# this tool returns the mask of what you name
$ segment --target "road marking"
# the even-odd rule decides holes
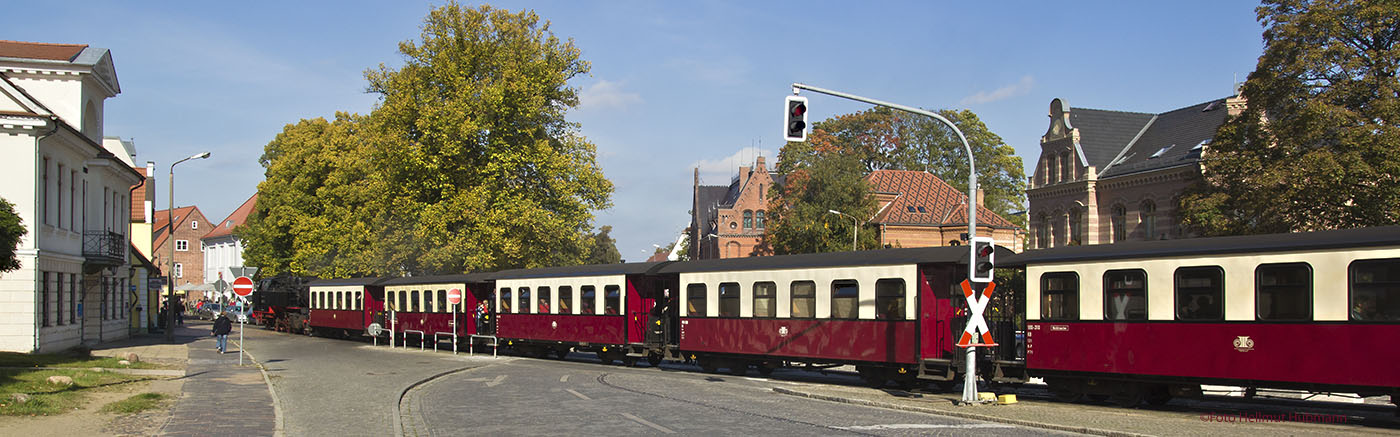
[[[569,377],[569,375],[565,374],[567,375],[563,375],[560,379],[560,382],[567,382]]]
[[[506,379],[507,375],[497,375],[494,379],[484,384],[488,387],[493,387],[502,383]]]
[[[590,400],[592,399],[574,390],[570,389],[566,389],[564,390],[584,400]]]
[[[649,427],[664,433],[670,434],[674,434],[676,432],[669,429],[628,413],[619,413],[624,417],[628,419]]]
[[[836,429],[855,431],[890,430],[899,429],[967,429],[990,428],[1015,428],[1015,426],[1002,424],[981,423],[975,424],[886,424],[862,426],[838,427],[832,427]]]

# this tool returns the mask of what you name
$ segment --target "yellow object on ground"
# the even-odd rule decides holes
[[[990,402],[996,400],[996,394],[989,392],[978,392],[978,401],[983,402]]]
[[[998,403],[1004,405],[1010,404],[1014,404],[1018,402],[1015,394],[1008,394],[1006,395],[1002,395],[998,396]]]

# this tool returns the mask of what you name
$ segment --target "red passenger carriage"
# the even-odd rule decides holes
[[[455,335],[459,340],[479,333],[473,315],[478,302],[485,296],[488,285],[485,281],[487,275],[478,273],[395,278],[383,281],[380,285],[384,288],[385,312],[382,318],[382,327],[403,338],[424,341],[444,340]],[[461,296],[459,304],[453,305],[449,302],[449,293],[453,290],[458,290]]]
[[[309,305],[310,309],[308,325],[313,334],[347,337],[366,335],[369,326],[377,321],[375,315],[384,309],[382,278],[317,279],[309,284]]]
[[[649,355],[645,343],[650,313],[660,290],[661,280],[653,275],[655,269],[665,263],[630,263],[514,270],[491,274],[494,284],[493,308],[498,314],[496,333],[502,343],[537,356],[553,353],[560,357],[572,350],[597,352],[602,361],[622,360],[630,363],[643,356],[659,362],[661,355]]]

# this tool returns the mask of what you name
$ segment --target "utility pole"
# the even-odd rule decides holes
[[[968,232],[969,238],[976,236],[977,176],[974,156],[965,136],[957,126],[945,117],[933,112],[913,107],[878,100],[837,91],[821,88],[799,83],[792,83],[792,90],[794,95],[799,94],[799,90],[807,90],[828,95],[872,104],[932,118],[948,126],[958,137],[963,145],[969,161],[968,186]],[[966,366],[963,399],[964,403],[977,403],[976,353],[974,347],[966,347]],[[804,118],[807,112],[806,102],[802,101],[802,110]],[[969,272],[973,267],[969,265]],[[973,259],[969,258],[970,264]]]

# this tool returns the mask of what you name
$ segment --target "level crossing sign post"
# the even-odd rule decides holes
[[[233,282],[233,291],[238,297],[238,303],[236,307],[240,326],[239,345],[239,366],[243,365],[244,334],[245,317],[244,305],[247,301],[247,297],[253,293],[254,289],[254,284],[251,278],[244,276],[239,276]]]
[[[451,327],[452,331],[454,355],[458,354],[458,348],[457,344],[458,340],[458,319],[456,310],[462,299],[462,290],[454,288],[447,292],[447,300],[451,309]],[[435,337],[435,342],[437,341]]]

